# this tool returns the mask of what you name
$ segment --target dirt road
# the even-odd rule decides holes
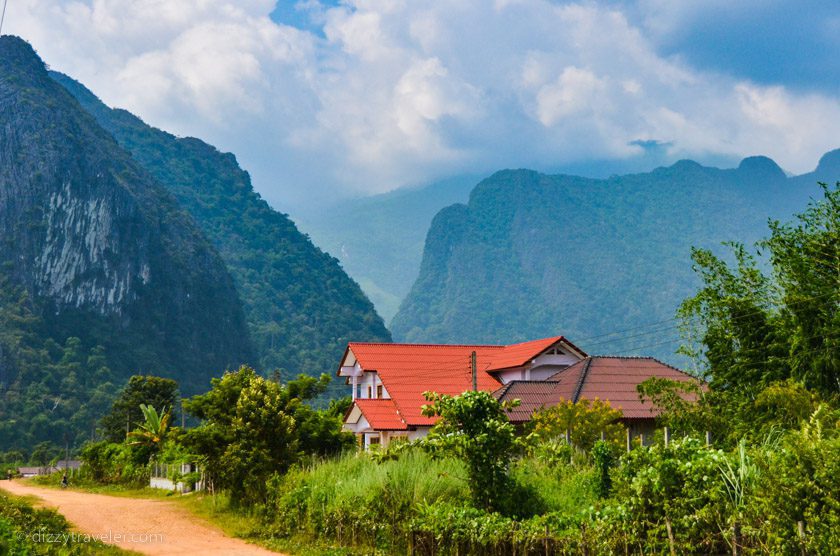
[[[78,532],[96,536],[104,542],[143,554],[156,555],[173,555],[278,556],[275,552],[224,535],[221,531],[172,502],[161,500],[126,498],[30,486],[16,481],[0,480],[0,488],[17,495],[38,497],[45,506],[54,508],[66,517]]]

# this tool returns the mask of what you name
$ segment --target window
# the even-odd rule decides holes
[[[377,394],[377,398],[383,398],[383,387],[380,383],[380,385],[377,385],[376,390]]]
[[[367,398],[372,398],[372,386],[368,386],[367,389]]]
[[[362,386],[361,384],[357,384],[356,386],[356,390],[355,397],[357,398],[361,398],[362,390]]]

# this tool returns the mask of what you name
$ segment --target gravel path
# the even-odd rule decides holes
[[[90,535],[96,535],[104,542],[143,554],[156,555],[196,555],[255,556],[270,555],[277,556],[278,553],[226,536],[218,529],[174,503],[162,500],[127,498],[31,486],[15,481],[0,480],[0,488],[16,495],[38,497],[43,504],[56,509],[72,524],[77,532]]]

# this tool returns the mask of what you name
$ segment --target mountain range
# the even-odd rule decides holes
[[[349,340],[390,341],[389,332],[358,284],[349,278],[335,258],[315,246],[286,215],[273,210],[253,189],[248,173],[241,169],[232,153],[223,153],[197,138],[179,138],[148,125],[128,111],[109,108],[79,82],[54,71],[52,77],[67,89],[96,120],[131,156],[172,194],[218,251],[232,276],[243,305],[250,335],[257,353],[256,365],[265,370],[280,369],[285,379],[300,373],[311,374],[330,371]]]
[[[316,211],[306,211],[296,215],[301,227],[309,233],[315,243],[338,257],[343,267],[360,285],[386,322],[393,318],[419,272],[425,238],[432,219],[440,209],[454,203],[465,202],[479,178],[472,175],[464,175],[434,182],[423,186],[404,188],[369,197],[345,199],[332,203],[325,203]]]
[[[101,345],[112,355],[110,366],[122,376],[135,371],[165,373],[183,383],[187,389],[203,384],[222,369],[252,359],[252,348],[239,298],[225,263],[171,194],[112,139],[64,88],[50,78],[44,65],[27,43],[13,37],[0,37],[0,231],[3,239],[0,250],[4,278],[26,292],[43,323],[42,334],[62,343],[67,337],[78,336],[85,345]]]
[[[206,390],[212,377],[246,362],[266,373],[279,370],[281,375],[329,373],[349,339],[390,341],[390,334],[357,284],[345,274],[337,260],[316,247],[285,215],[275,211],[253,191],[248,174],[239,167],[234,157],[194,138],[178,138],[153,128],[127,112],[108,108],[80,84],[48,69],[28,43],[16,37],[2,36],[0,40],[0,365],[0,446],[26,449],[43,440],[76,445],[90,436],[117,391],[130,374],[153,374],[178,380],[183,396]]]
[[[695,292],[699,284],[692,270],[691,247],[705,247],[723,253],[721,242],[737,241],[749,244],[768,234],[768,218],[786,218],[805,207],[809,199],[819,194],[818,181],[834,182],[840,175],[840,150],[823,155],[815,172],[790,178],[773,160],[759,156],[744,159],[735,169],[711,168],[686,160],[648,172],[598,179],[567,175],[547,175],[528,170],[502,170],[480,182],[471,192],[468,203],[451,205],[437,213],[428,232],[419,275],[390,325],[397,341],[422,342],[499,343],[563,334],[593,353],[642,353],[672,360],[680,341],[674,315],[681,301]]]

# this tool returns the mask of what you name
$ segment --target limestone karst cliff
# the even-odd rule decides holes
[[[43,335],[61,342],[69,336],[79,336],[86,345],[104,345],[110,366],[121,375],[140,371],[178,378],[186,392],[206,387],[211,376],[251,359],[250,341],[239,298],[222,259],[167,190],[135,162],[65,89],[50,78],[43,62],[26,42],[15,37],[0,37],[0,266],[8,282],[25,290],[36,313],[43,319]]]

